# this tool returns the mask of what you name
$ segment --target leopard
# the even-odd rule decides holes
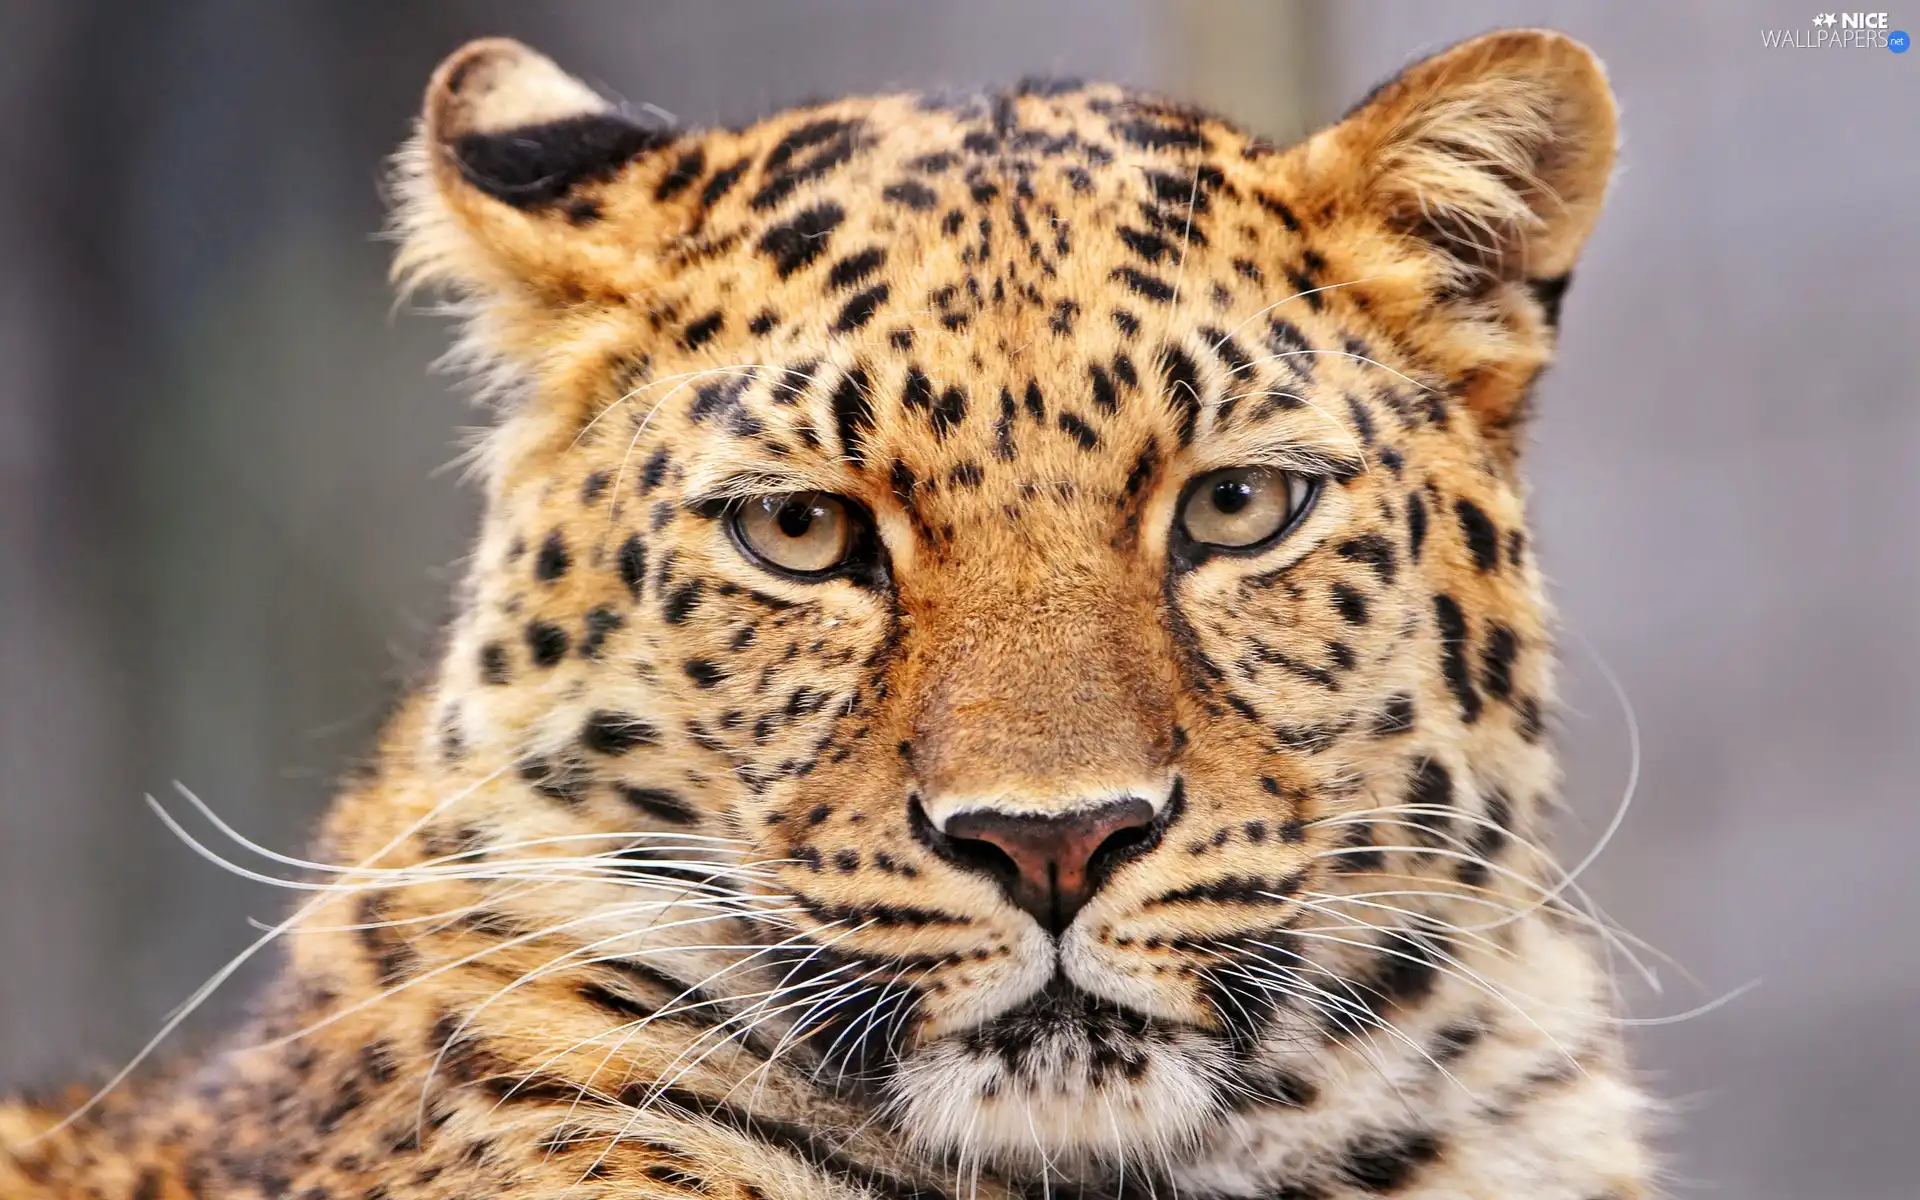
[[[641,1198],[648,1200],[999,1200],[1176,1195],[1214,1200],[1643,1200],[1659,1191],[1654,1099],[1629,1062],[1602,929],[1552,851],[1555,631],[1525,513],[1526,432],[1577,257],[1597,221],[1618,148],[1617,110],[1600,60],[1565,34],[1515,28],[1421,58],[1306,140],[1283,147],[1185,104],[1111,84],[1035,78],[991,93],[877,95],[805,105],[739,128],[697,129],[613,102],[517,41],[473,41],[439,65],[391,178],[394,274],[402,296],[436,296],[491,419],[470,457],[484,512],[434,663],[336,794],[308,857],[268,854],[260,871],[301,891],[257,945],[278,964],[242,1018],[113,1086],[42,1091],[0,1107],[0,1195],[38,1200]]]

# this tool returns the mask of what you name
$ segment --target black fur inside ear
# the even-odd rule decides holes
[[[608,180],[636,157],[673,142],[678,135],[670,129],[650,128],[614,113],[593,113],[496,132],[464,134],[456,139],[451,149],[461,175],[471,185],[491,197],[519,209],[532,210],[555,204],[580,184]]]
[[[1554,277],[1529,280],[1527,286],[1541,306],[1545,321],[1549,328],[1558,328],[1564,296],[1571,282],[1571,272]]]

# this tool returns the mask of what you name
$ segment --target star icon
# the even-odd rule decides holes
[[[1812,19],[1812,23],[1817,26],[1831,27],[1837,23],[1837,16],[1833,13],[1825,13],[1823,14],[1818,14]]]

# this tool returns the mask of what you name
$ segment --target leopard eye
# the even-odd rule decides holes
[[[790,574],[817,575],[830,571],[847,560],[854,543],[855,521],[845,502],[834,496],[814,493],[796,493],[753,498],[738,507],[731,521],[738,542],[764,565]]]
[[[1228,549],[1244,549],[1268,541],[1290,527],[1312,496],[1312,479],[1298,473],[1267,467],[1234,467],[1211,472],[1193,482],[1181,507],[1180,521],[1188,538],[1197,544]]]

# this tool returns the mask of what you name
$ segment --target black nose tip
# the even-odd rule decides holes
[[[1053,934],[1060,934],[1099,888],[1116,860],[1146,842],[1156,815],[1152,805],[1143,799],[1128,798],[1065,814],[1025,814],[978,808],[949,817],[943,835],[953,861],[994,876],[1012,901]]]

